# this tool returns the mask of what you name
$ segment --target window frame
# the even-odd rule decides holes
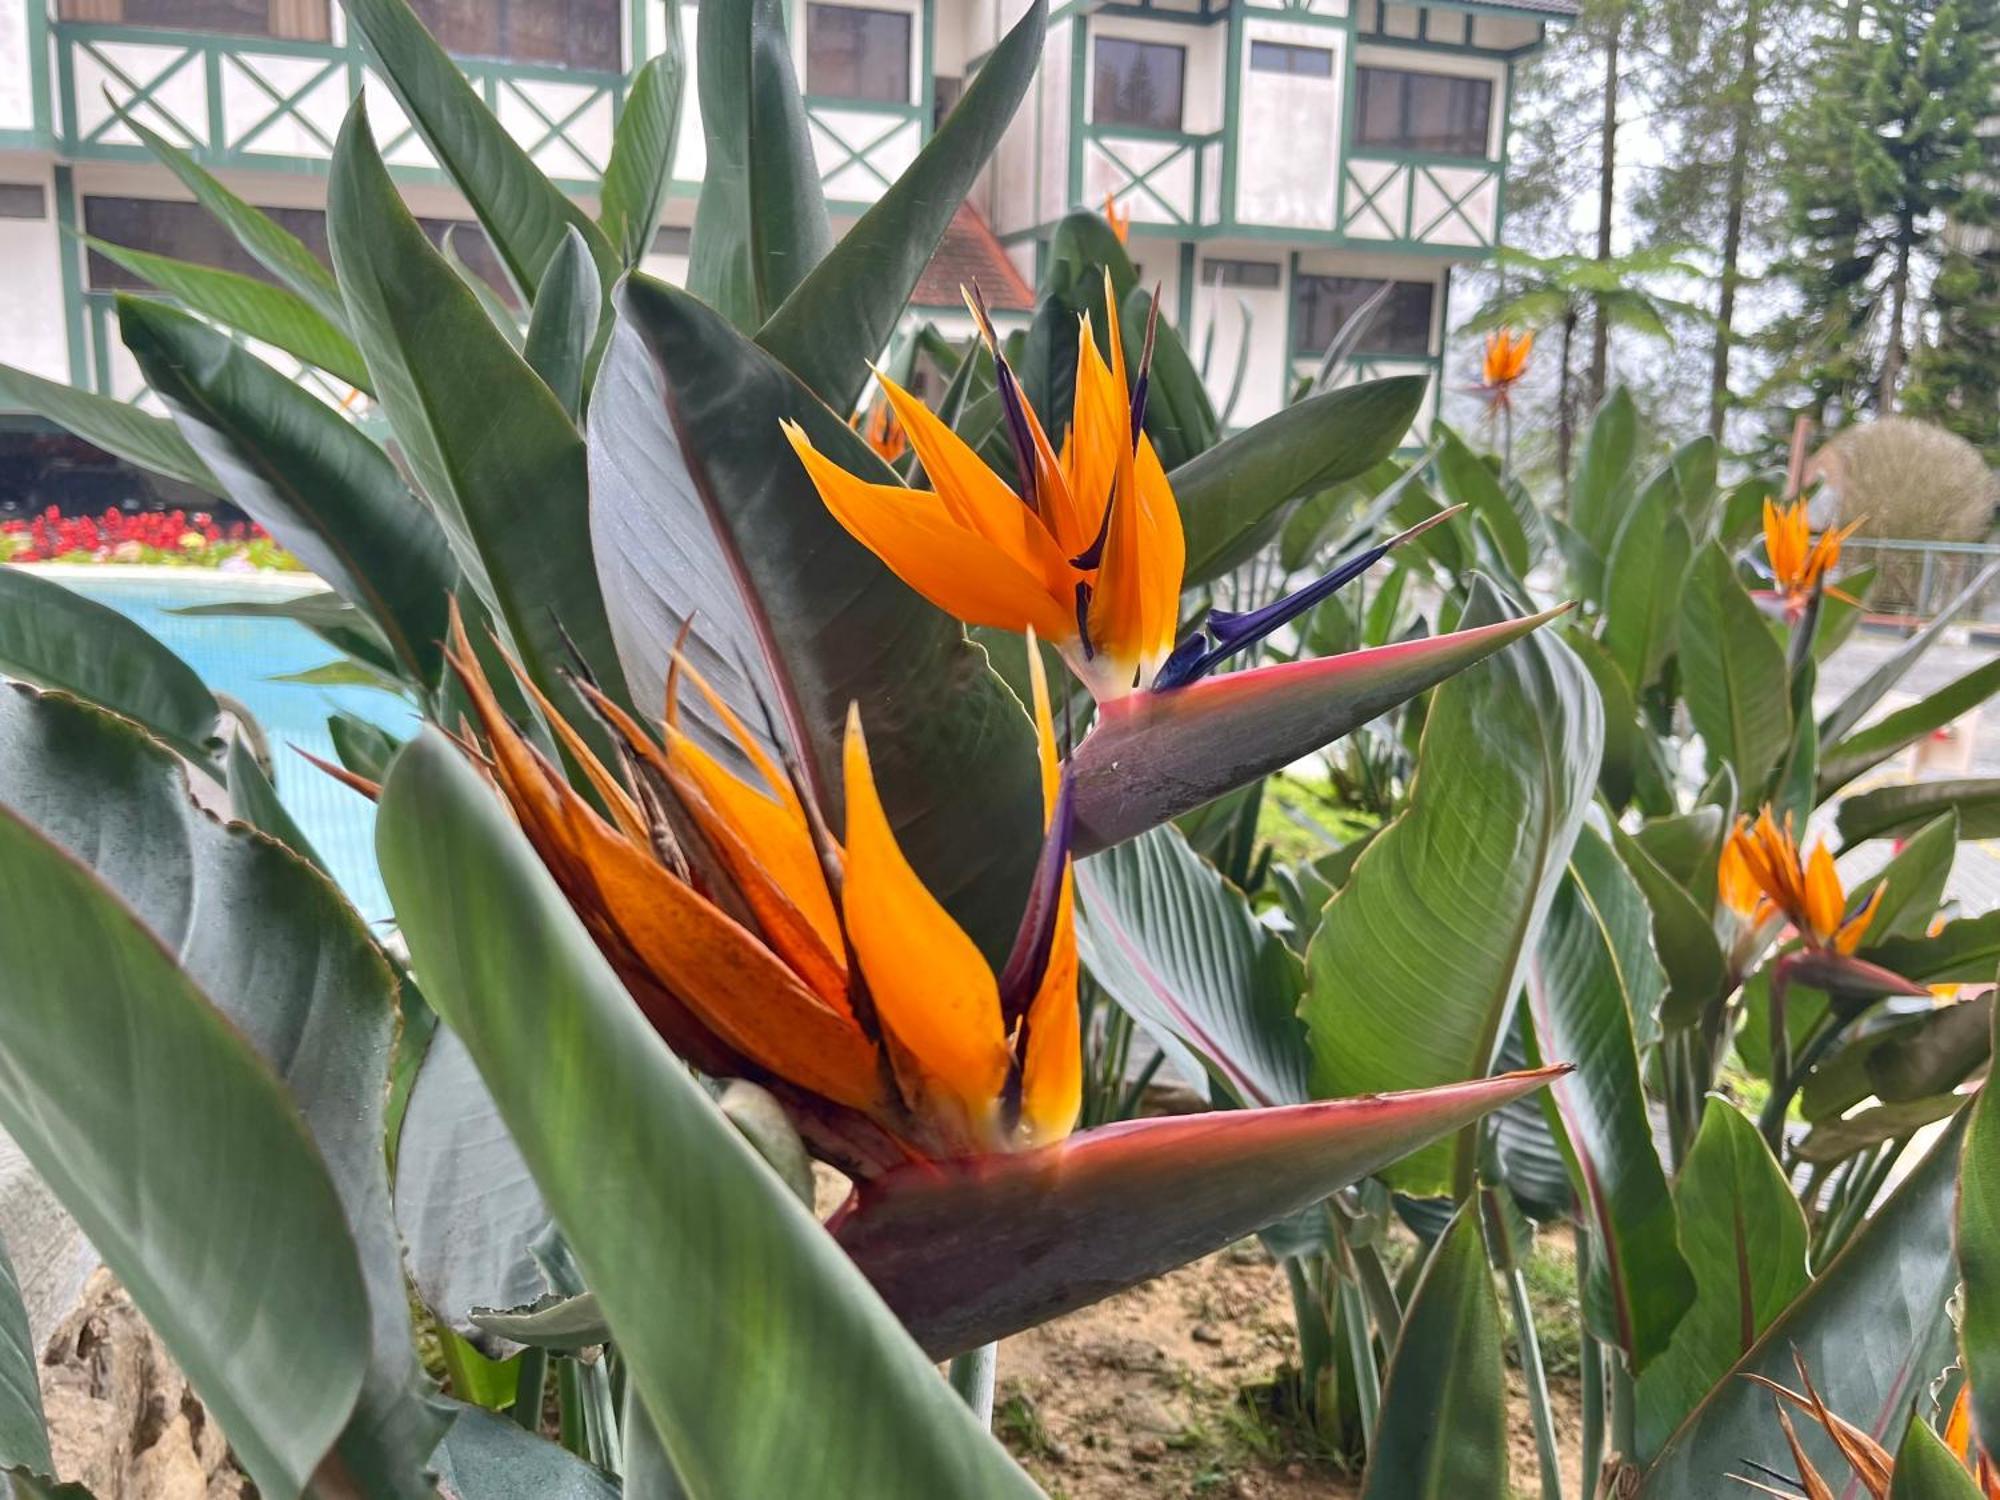
[[[66,23],[113,25],[141,30],[177,32],[197,35],[240,38],[256,41],[299,41],[325,43],[331,40],[331,13],[336,0],[311,0],[316,7],[315,24],[305,29],[282,30],[273,25],[273,6],[270,0],[255,8],[263,12],[263,25],[250,30],[236,24],[218,25],[180,15],[161,18],[131,18],[127,13],[131,0],[98,0],[94,5],[87,0],[59,0],[55,18]],[[47,0],[28,0],[31,5],[45,4]]]
[[[1200,268],[1200,285],[1254,291],[1283,291],[1283,268],[1279,262],[1245,257],[1218,256],[1203,258]],[[1269,272],[1268,281],[1258,277],[1244,278],[1244,268],[1254,268],[1260,273]]]
[[[851,4],[843,0],[806,0],[802,29],[803,58],[802,81],[804,94],[811,99],[837,102],[844,105],[906,108],[918,104],[919,85],[916,78],[919,18],[912,10],[900,6]],[[903,30],[899,94],[893,98],[831,90],[818,85],[813,78],[814,61],[823,53],[812,44],[813,21],[816,12],[837,12],[892,19],[901,22]]]
[[[1331,47],[1263,38],[1251,37],[1248,61],[1249,70],[1277,76],[1331,81],[1334,77],[1335,49]],[[1312,55],[1325,60],[1325,72],[1302,70],[1292,65],[1302,55]],[[1260,67],[1258,60],[1260,49],[1265,52],[1283,54],[1287,60],[1287,67]]]
[[[1357,356],[1411,360],[1435,360],[1431,344],[1436,333],[1439,293],[1437,283],[1390,276],[1362,276],[1345,273],[1296,271],[1291,282],[1288,310],[1292,359],[1322,358],[1336,333],[1355,309],[1386,281],[1398,288],[1419,291],[1424,295],[1424,331],[1421,349],[1409,348],[1381,339],[1381,332],[1399,293],[1391,293],[1353,354]],[[1314,283],[1350,283],[1354,306],[1347,307],[1331,324],[1326,341],[1314,343],[1310,338],[1312,320],[1299,305],[1308,286]]]
[[[1108,126],[1121,129],[1154,131],[1163,134],[1186,134],[1188,62],[1189,49],[1185,44],[1161,41],[1151,38],[1112,33],[1094,33],[1091,39],[1090,56],[1090,125],[1097,127]],[[1152,121],[1105,117],[1100,96],[1103,50],[1106,43],[1126,47],[1172,52],[1177,56],[1173,124],[1164,125]]]
[[[1435,71],[1406,64],[1359,59],[1355,67],[1351,116],[1352,149],[1358,152],[1400,153],[1446,157],[1458,160],[1493,162],[1493,130],[1500,83],[1484,74]],[[1419,144],[1412,123],[1412,80],[1422,80],[1485,90],[1485,106],[1476,149]],[[1367,134],[1367,116],[1372,74],[1400,79],[1397,138],[1393,141],[1371,140]]]
[[[426,0],[412,0],[412,7],[427,29],[451,57],[532,68],[546,68],[585,74],[621,74],[626,71],[625,54],[627,7],[615,0],[603,0],[611,26],[609,54],[599,57],[569,53],[555,58],[521,55],[514,47],[513,19],[516,5],[525,4],[532,7],[538,0],[483,0],[493,9],[498,40],[493,48],[460,46],[442,36],[427,11]],[[441,5],[447,0],[434,0]]]

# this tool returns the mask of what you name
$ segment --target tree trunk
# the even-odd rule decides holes
[[[1563,318],[1559,360],[1557,457],[1562,505],[1567,516],[1571,487],[1571,462],[1573,439],[1572,387],[1572,345],[1578,318],[1573,305],[1566,310]]]
[[[1730,358],[1747,196],[1748,160],[1756,117],[1757,73],[1757,46],[1760,17],[1760,0],[1748,0],[1744,18],[1741,63],[1738,75],[1726,193],[1726,209],[1712,365],[1709,434],[1718,445],[1722,442],[1729,399]]]
[[[1914,226],[1905,222],[1899,228],[1895,266],[1891,286],[1891,306],[1888,343],[1885,353],[1878,392],[1878,418],[1895,414],[1897,390],[1905,361],[1904,343],[1910,276],[1911,244]]]
[[[1620,41],[1625,17],[1621,11],[1612,17],[1605,45],[1605,72],[1603,96],[1602,146],[1600,162],[1596,259],[1603,262],[1611,259],[1615,187],[1617,115],[1620,74]],[[1589,399],[1592,410],[1603,401],[1608,379],[1608,323],[1604,297],[1596,298],[1589,383]]]

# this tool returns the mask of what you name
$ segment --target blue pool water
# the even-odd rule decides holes
[[[274,774],[280,799],[362,914],[372,922],[386,920],[391,912],[373,854],[373,805],[305,761],[291,746],[333,761],[335,752],[324,721],[336,709],[370,720],[403,739],[415,730],[415,712],[394,695],[368,688],[315,686],[272,681],[274,677],[317,667],[337,654],[305,628],[285,619],[176,615],[172,611],[190,605],[282,596],[266,579],[232,579],[225,575],[163,575],[157,578],[67,576],[59,580],[66,586],[129,617],[185,660],[210,688],[242,702],[261,724],[271,743]]]

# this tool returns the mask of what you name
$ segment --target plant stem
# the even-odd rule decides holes
[[[1523,1378],[1526,1386],[1541,1475],[1541,1500],[1563,1500],[1560,1454],[1555,1433],[1545,1371],[1524,1274],[1518,1265],[1510,1268],[1506,1276]]]
[[[1612,1451],[1624,1463],[1634,1462],[1635,1404],[1633,1379],[1622,1358],[1614,1358],[1606,1362],[1610,1397],[1610,1439]]]
[[[1594,1495],[1603,1458],[1605,1433],[1604,1374],[1601,1345],[1585,1326],[1580,1336],[1580,1362],[1582,1391],[1581,1436],[1581,1477],[1585,1495]],[[1591,1256],[1589,1231],[1579,1222],[1573,1224],[1576,1273],[1580,1299],[1590,1273]]]
[[[997,1370],[997,1342],[990,1343],[953,1358],[949,1366],[949,1378],[952,1388],[966,1403],[982,1426],[990,1427],[993,1413]]]
[[[523,1349],[518,1365],[512,1415],[518,1425],[531,1432],[539,1430],[548,1359],[547,1351],[533,1346]]]
[[[1380,1374],[1376,1362],[1373,1338],[1360,1288],[1343,1276],[1339,1286],[1342,1317],[1354,1379],[1365,1453],[1372,1458],[1380,1397]]]

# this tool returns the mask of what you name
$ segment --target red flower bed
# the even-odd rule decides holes
[[[260,526],[242,521],[223,526],[206,512],[167,511],[130,513],[113,508],[97,516],[64,516],[53,506],[35,517],[0,521],[0,562],[85,561],[149,563],[172,562],[214,566],[235,557],[264,567],[297,567]]]

